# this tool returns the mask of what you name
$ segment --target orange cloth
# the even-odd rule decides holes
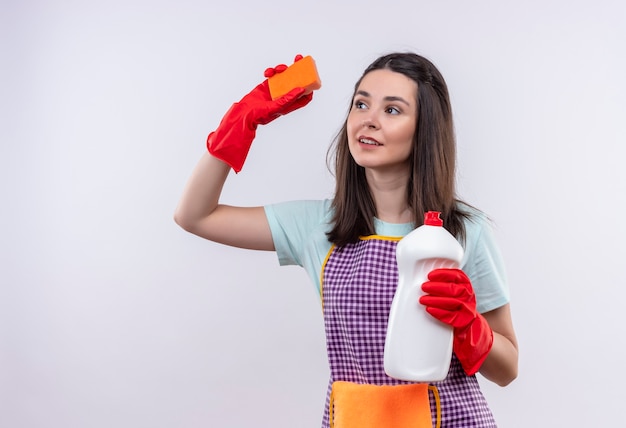
[[[329,412],[331,428],[379,428],[383,427],[392,428],[432,428],[432,422],[428,392],[429,384],[373,385],[338,381],[333,383],[330,400],[330,407]]]

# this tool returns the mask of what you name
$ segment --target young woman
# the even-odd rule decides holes
[[[339,381],[357,385],[407,385],[386,375],[382,364],[387,319],[398,276],[394,250],[400,238],[423,223],[425,211],[441,211],[445,227],[463,244],[465,253],[461,269],[437,269],[422,286],[425,295],[419,301],[432,316],[454,327],[453,354],[448,378],[429,387],[424,399],[430,412],[427,425],[450,427],[495,427],[495,422],[474,375],[478,373],[504,387],[516,378],[518,366],[517,344],[511,317],[503,264],[485,215],[457,198],[455,187],[455,143],[450,102],[446,83],[436,67],[424,57],[410,53],[394,53],[377,58],[365,71],[356,84],[349,113],[333,147],[336,183],[333,200],[288,202],[260,207],[235,207],[218,204],[222,188],[231,167],[239,173],[254,138],[256,127],[308,104],[312,99],[301,87],[272,102],[266,80],[229,109],[218,128],[207,137],[208,150],[194,170],[175,213],[175,221],[186,230],[215,242],[243,248],[276,251],[281,265],[295,264],[304,267],[321,293],[331,377],[322,426],[327,427],[336,422],[328,413],[334,384]],[[395,411],[388,411],[389,422],[379,426],[393,426]],[[279,66],[265,71],[267,77],[286,68]],[[377,403],[366,403],[355,414]]]

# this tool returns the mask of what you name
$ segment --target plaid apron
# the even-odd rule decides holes
[[[388,316],[398,279],[398,273],[395,254],[398,239],[374,236],[364,238],[357,243],[340,248],[332,247],[322,272],[322,296],[327,348],[330,370],[330,378],[322,427],[329,428],[329,406],[331,386],[334,381],[344,381],[380,385],[393,385],[410,383],[387,377],[383,367],[383,355]],[[433,383],[438,389],[441,408],[441,428],[469,427],[494,428],[496,423],[480,390],[476,377],[466,375],[457,359],[453,354],[449,373],[444,381]],[[430,404],[434,427],[436,411],[434,399],[431,393]]]

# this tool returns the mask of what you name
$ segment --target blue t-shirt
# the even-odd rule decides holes
[[[331,216],[331,200],[292,201],[264,206],[280,265],[297,265],[304,268],[319,292],[321,288],[320,280],[324,263],[332,246],[325,234],[330,229]],[[471,280],[477,298],[477,310],[482,313],[501,307],[509,302],[509,289],[506,281],[505,270],[501,255],[495,241],[489,221],[481,212],[464,207],[472,213],[471,219],[465,220],[466,236],[464,247],[464,255],[461,268]],[[394,224],[375,219],[376,235],[388,237],[403,237],[415,228],[412,223]]]

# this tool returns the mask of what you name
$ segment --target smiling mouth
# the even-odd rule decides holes
[[[375,146],[380,146],[381,144],[374,140],[367,138],[366,138],[363,137],[358,139],[359,143]]]

